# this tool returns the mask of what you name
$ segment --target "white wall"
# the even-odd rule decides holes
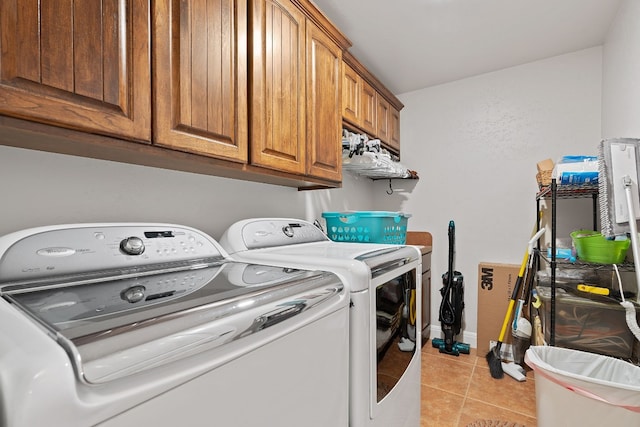
[[[398,182],[405,190],[398,189],[388,198],[378,197],[389,184],[383,181],[374,183],[376,209],[392,200],[395,208],[413,215],[409,222],[409,230],[428,230],[433,234],[434,248],[432,259],[432,325],[439,328],[438,309],[441,299],[438,291],[442,284],[441,276],[447,269],[448,242],[447,229],[449,220],[454,220],[456,227],[456,270],[463,272],[465,285],[464,340],[475,346],[475,334],[477,330],[477,271],[479,262],[491,262],[520,264],[535,223],[536,163],[547,158],[557,159],[563,155],[587,154],[595,156],[601,133],[601,48],[597,47],[504,70],[400,95],[405,106],[401,116],[402,162],[409,168],[419,172],[420,180],[416,182]],[[570,209],[573,226],[591,228],[591,201],[576,201],[578,205],[564,208]]]
[[[0,146],[0,235],[30,227],[63,223],[119,221],[164,222],[188,225],[202,230],[217,238],[235,221],[250,217],[285,216],[310,220],[321,219],[321,211],[340,210],[372,210],[372,181],[365,178],[356,178],[346,175],[341,189],[304,191],[286,187],[227,179],[50,153]]]
[[[603,100],[602,123],[603,137],[627,137],[640,138],[640,3],[636,0],[625,0],[621,5],[607,36],[603,49]]]

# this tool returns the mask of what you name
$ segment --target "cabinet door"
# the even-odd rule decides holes
[[[303,174],[305,170],[305,149],[306,145],[305,126],[305,16],[290,0],[252,0],[252,30],[251,120],[251,164],[282,171]]]
[[[246,0],[200,0],[196,1],[158,0],[153,3],[155,8],[154,21],[154,143],[175,149],[235,161],[246,162],[248,158],[247,75],[246,42]]]
[[[400,112],[394,108],[390,106],[390,132],[388,144],[393,149],[399,154],[400,150]]]
[[[375,136],[377,132],[377,123],[376,119],[377,115],[377,92],[372,86],[363,79],[362,80],[360,102],[360,125],[364,131],[368,133],[371,136]]]
[[[149,0],[93,0],[89,1],[55,0],[26,1],[22,0],[1,0],[0,5],[0,38],[2,45],[0,60],[0,114],[96,133],[146,141],[151,139],[151,106]]]
[[[341,135],[341,80],[342,51],[328,36],[312,23],[308,21],[307,28],[307,144],[308,153],[307,158],[308,164],[307,173],[312,176],[336,181],[340,181],[342,176]]]
[[[355,70],[347,64],[343,62],[342,67],[342,113],[343,119],[357,126],[360,126],[360,97],[362,80]]]
[[[377,97],[377,135],[380,140],[386,143],[390,142],[389,141],[390,133],[390,124],[391,120],[390,115],[390,105],[388,101],[379,95]]]

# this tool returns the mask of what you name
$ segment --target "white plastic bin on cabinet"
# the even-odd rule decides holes
[[[535,371],[535,384],[538,427],[563,426],[640,426],[640,367],[619,359],[565,348],[545,346],[532,346],[525,352],[525,362]]]

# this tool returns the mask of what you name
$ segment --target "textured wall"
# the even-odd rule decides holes
[[[400,95],[405,107],[401,115],[402,158],[409,168],[417,170],[421,179],[414,183],[400,183],[392,196],[384,196],[385,182],[377,182],[374,187],[375,202],[387,207],[385,200],[394,201],[396,208],[412,214],[409,224],[411,230],[428,230],[433,234],[432,325],[438,326],[439,289],[442,285],[441,275],[446,271],[448,250],[447,225],[452,218],[456,223],[456,268],[463,273],[465,280],[465,333],[474,341],[477,322],[477,268],[479,262],[521,263],[535,221],[536,162],[548,158],[557,159],[563,155],[576,154],[595,154],[600,135],[601,95],[601,48],[593,48],[504,70]],[[560,206],[568,213],[560,217],[559,236],[569,233],[572,228],[591,227],[591,201],[578,200]]]
[[[367,179],[356,179],[346,174],[342,189],[303,191],[291,188],[117,163],[0,146],[0,194],[2,198],[0,219],[0,234],[35,226],[65,223],[118,221],[167,222],[187,225],[198,228],[218,238],[231,223],[249,217],[284,216],[312,220],[318,218],[323,210],[371,209],[371,181]]]
[[[602,123],[603,137],[627,137],[640,138],[640,42],[640,2],[633,0],[626,0],[621,4],[618,14],[611,27],[606,41],[603,48],[603,100]]]

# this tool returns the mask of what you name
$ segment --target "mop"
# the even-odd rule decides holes
[[[640,248],[637,227],[638,214],[635,212],[640,212],[640,199],[638,195],[638,152],[640,139],[611,139],[601,141],[599,148],[599,185],[601,224],[602,234],[611,238],[621,234],[630,233],[637,286],[640,290]],[[637,323],[635,307],[632,302],[625,299],[620,277],[616,264],[613,265],[617,277],[619,289],[622,299],[620,303],[625,310],[625,317],[627,325],[635,337],[640,341],[640,328]],[[640,303],[640,291],[637,296]]]
[[[524,353],[529,345],[532,333],[532,326],[528,319],[522,316],[525,305],[532,290],[532,285],[534,277],[533,271],[534,267],[533,244],[538,240],[534,238],[529,242],[528,251],[528,262],[524,276],[524,284],[520,298],[517,303],[513,317],[512,330],[513,341],[512,345],[514,362],[500,362],[504,372],[513,378],[518,381],[526,381],[526,373],[522,366]],[[540,236],[544,231],[544,229],[535,236]]]
[[[500,351],[505,339],[506,332],[512,316],[517,298],[524,279],[525,270],[532,256],[533,250],[533,246],[545,231],[545,228],[542,228],[530,239],[516,280],[508,307],[502,326],[498,340],[496,345],[489,350],[485,357],[488,363],[491,376],[496,379],[502,379],[505,372],[505,365],[501,359]],[[514,364],[506,366],[508,369],[507,373],[516,379],[520,380],[518,373],[519,369]]]

